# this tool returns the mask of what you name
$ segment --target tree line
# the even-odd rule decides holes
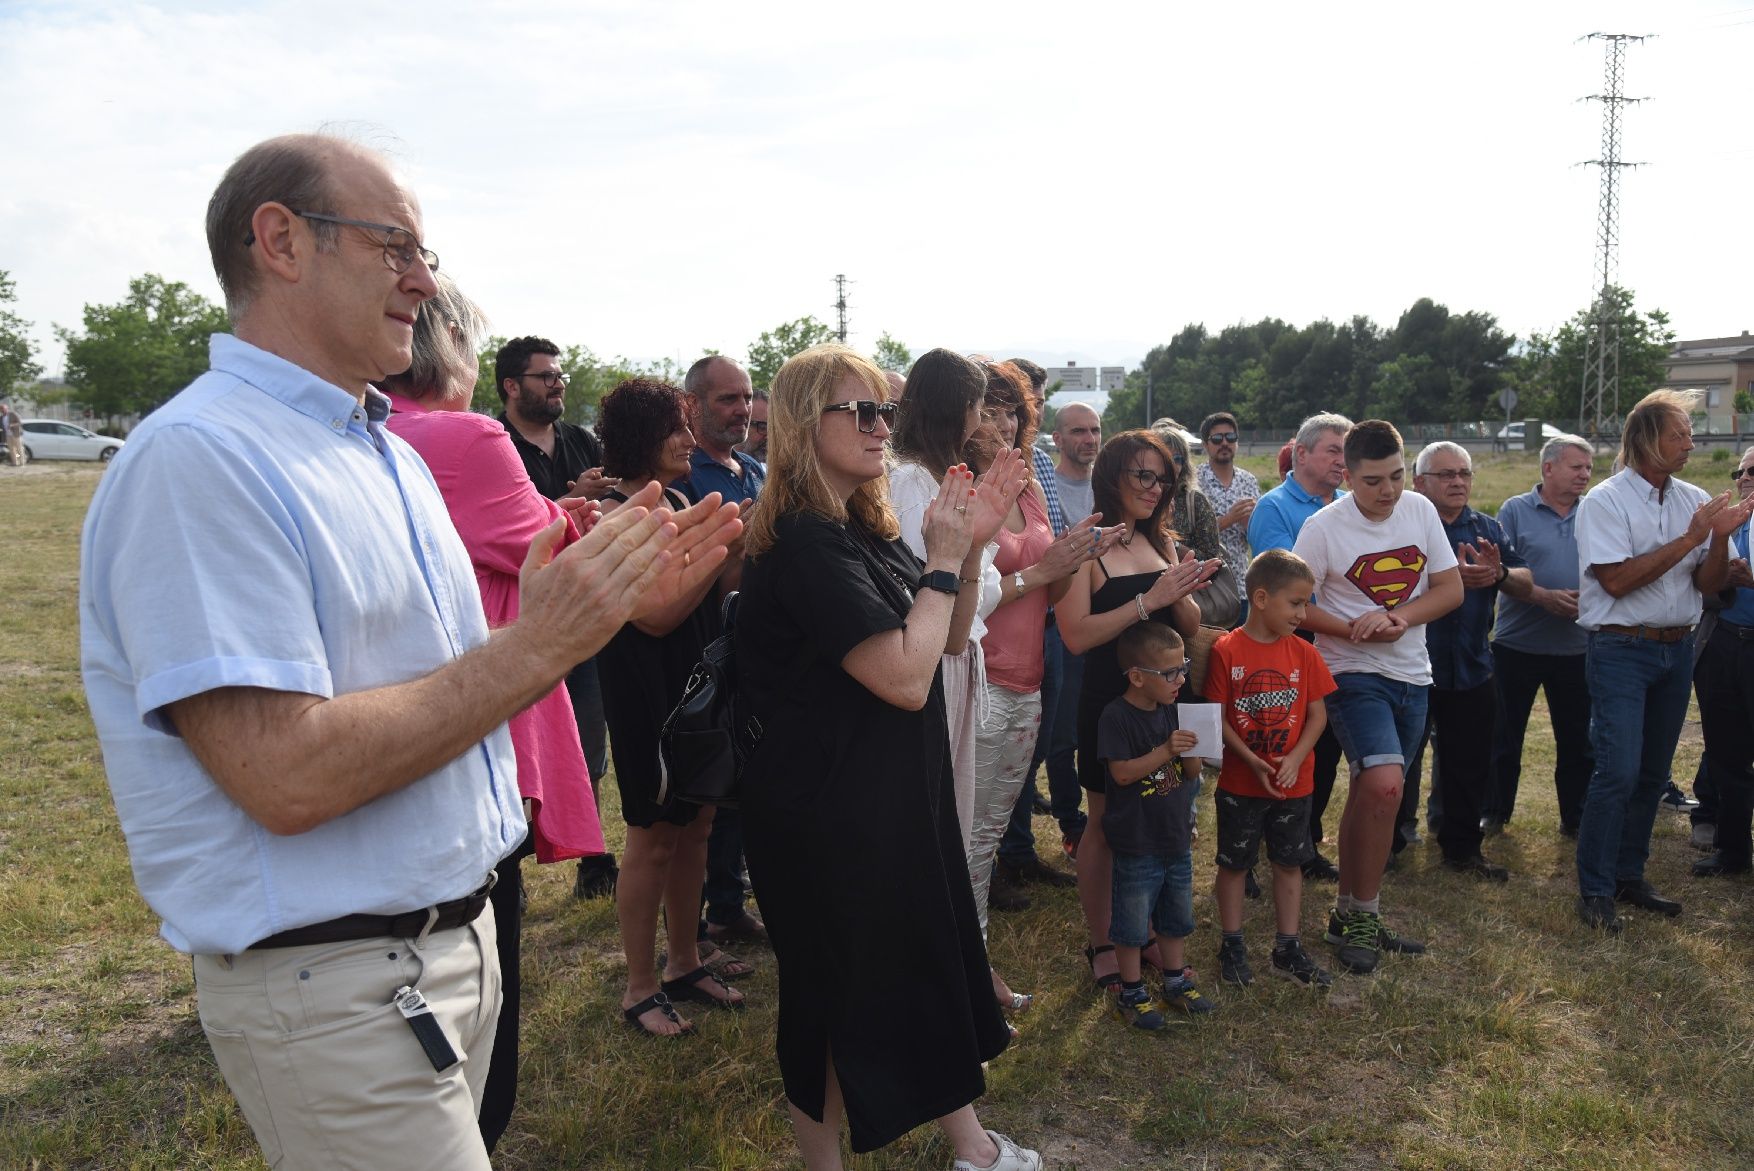
[[[1325,411],[1411,423],[1500,418],[1499,391],[1512,388],[1520,398],[1513,415],[1565,422],[1577,418],[1587,342],[1595,329],[1589,306],[1552,332],[1521,339],[1500,329],[1493,314],[1477,311],[1457,313],[1429,298],[1420,298],[1388,329],[1359,314],[1339,323],[1325,318],[1300,327],[1272,316],[1210,332],[1203,323],[1190,324],[1150,352],[1109,401],[1103,422],[1110,433],[1143,423],[1148,387],[1153,417],[1170,416],[1190,425],[1219,408],[1235,412],[1247,429],[1285,431],[1310,414]],[[131,280],[127,297],[113,304],[86,304],[80,328],[54,327],[67,352],[65,401],[108,420],[147,414],[207,368],[207,336],[230,328],[226,312],[181,282],[150,273]],[[1610,317],[1620,338],[1621,402],[1626,405],[1663,382],[1675,335],[1663,310],[1638,311],[1631,290],[1610,289]],[[570,376],[565,417],[589,423],[603,395],[625,377],[644,376],[680,383],[686,368],[668,359],[653,363],[597,356],[587,345],[565,345],[560,361]],[[747,346],[745,364],[756,387],[766,389],[787,357],[834,337],[832,328],[806,315],[765,330]],[[27,327],[8,307],[17,297],[8,273],[0,269],[0,395],[41,375]],[[493,380],[493,357],[506,338],[494,337],[481,349],[473,408],[493,414],[501,408]],[[872,349],[878,366],[904,372],[911,363],[910,348],[884,331]]]
[[[1522,340],[1500,329],[1493,314],[1477,311],[1457,313],[1429,298],[1420,298],[1389,329],[1360,314],[1339,323],[1325,318],[1301,327],[1270,317],[1209,332],[1203,323],[1188,324],[1167,343],[1154,347],[1109,400],[1102,423],[1110,433],[1144,423],[1148,391],[1152,417],[1170,416],[1188,426],[1220,408],[1236,414],[1245,428],[1285,432],[1310,415],[1324,411],[1410,423],[1503,418],[1499,392],[1511,388],[1518,396],[1513,416],[1562,421],[1578,419],[1587,341],[1595,331],[1593,307],[1586,307],[1550,334],[1535,333]],[[1621,403],[1627,405],[1664,382],[1675,335],[1663,310],[1637,311],[1631,290],[1611,288],[1608,314],[1620,340]]]

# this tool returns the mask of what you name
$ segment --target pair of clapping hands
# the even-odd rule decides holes
[[[556,501],[570,514],[582,538],[561,550],[567,521],[560,517],[533,538],[520,574],[520,613],[517,624],[543,633],[542,645],[567,667],[593,656],[626,622],[655,614],[695,591],[721,570],[731,547],[740,540],[742,505],[722,502],[717,492],[680,511],[662,506],[662,486],[654,480],[605,518],[597,502],[576,496]]]

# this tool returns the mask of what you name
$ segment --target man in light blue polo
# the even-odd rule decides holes
[[[377,154],[329,135],[290,135],[253,146],[229,168],[208,206],[208,242],[236,333],[212,338],[210,370],[142,423],[98,487],[81,538],[82,673],[137,884],[173,947],[192,954],[199,1013],[219,1067],[273,1167],[487,1168],[475,1115],[498,1020],[499,980],[487,878],[526,833],[505,719],[549,690],[641,607],[716,569],[737,526],[712,507],[673,518],[659,509],[618,524],[621,510],[555,557],[561,524],[538,536],[524,570],[520,620],[489,637],[471,564],[424,463],[383,425],[389,403],[367,385],[409,366],[415,313],[437,291],[417,203]]]
[[[1617,933],[1621,927],[1616,901],[1671,916],[1681,913],[1681,904],[1658,893],[1644,876],[1653,824],[1688,705],[1694,630],[1702,613],[1702,594],[1721,590],[1729,580],[1729,535],[1754,512],[1754,499],[1733,505],[1727,492],[1717,498],[1677,477],[1693,447],[1690,412],[1695,395],[1659,390],[1645,397],[1628,415],[1622,437],[1622,470],[1582,498],[1575,523],[1580,570],[1579,623],[1588,631],[1587,672],[1592,704],[1591,731],[1595,765],[1581,816],[1577,845],[1578,915],[1586,925]]]
[[[1353,423],[1343,415],[1322,413],[1303,420],[1293,443],[1293,469],[1283,482],[1261,496],[1248,518],[1248,544],[1255,555],[1272,548],[1293,549],[1304,523],[1326,505],[1346,494],[1340,487],[1345,478],[1344,438]],[[1310,814],[1311,854],[1302,869],[1309,880],[1338,881],[1339,872],[1333,861],[1318,852],[1324,833],[1321,821],[1332,796],[1342,752],[1331,723],[1318,741],[1315,751],[1314,782]],[[1298,636],[1313,643],[1314,635],[1304,629]]]
[[[1535,588],[1526,600],[1507,593],[1500,594],[1492,646],[1493,676],[1502,715],[1495,726],[1490,785],[1480,828],[1489,835],[1501,832],[1512,817],[1519,785],[1526,728],[1537,691],[1544,690],[1557,752],[1554,776],[1562,835],[1575,838],[1594,761],[1589,739],[1590,702],[1585,663],[1589,634],[1577,625],[1579,568],[1575,528],[1577,504],[1589,485],[1595,456],[1590,442],[1576,435],[1560,435],[1546,441],[1541,454],[1541,481],[1528,492],[1504,501],[1497,515],[1512,550],[1529,566]]]

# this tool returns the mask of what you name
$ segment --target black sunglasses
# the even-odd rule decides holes
[[[1215,431],[1208,434],[1206,438],[1206,442],[1211,443],[1228,443],[1232,444],[1236,443],[1238,437],[1236,432],[1221,432]]]
[[[1747,474],[1754,473],[1754,468],[1746,469],[1737,468],[1730,471],[1730,478],[1734,481],[1738,480]]]
[[[872,400],[857,400],[830,405],[822,409],[824,414],[832,412],[855,412],[858,430],[864,433],[874,433],[879,417],[888,425],[892,427],[900,404],[893,402],[880,402]]]

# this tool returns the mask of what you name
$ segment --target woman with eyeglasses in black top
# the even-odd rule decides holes
[[[1169,522],[1175,478],[1173,456],[1156,432],[1136,429],[1110,438],[1099,454],[1092,471],[1094,510],[1119,521],[1123,529],[1116,546],[1078,571],[1055,613],[1067,650],[1086,656],[1078,713],[1078,771],[1089,805],[1089,820],[1077,854],[1078,889],[1089,937],[1085,953],[1098,988],[1108,991],[1119,986],[1119,974],[1108,937],[1112,856],[1100,825],[1105,804],[1103,764],[1097,749],[1097,724],[1103,708],[1126,690],[1126,677],[1117,663],[1115,641],[1132,624],[1149,620],[1171,625],[1187,639],[1199,628],[1200,613],[1192,595],[1220,568],[1220,560],[1198,561],[1192,550],[1180,547]]]

